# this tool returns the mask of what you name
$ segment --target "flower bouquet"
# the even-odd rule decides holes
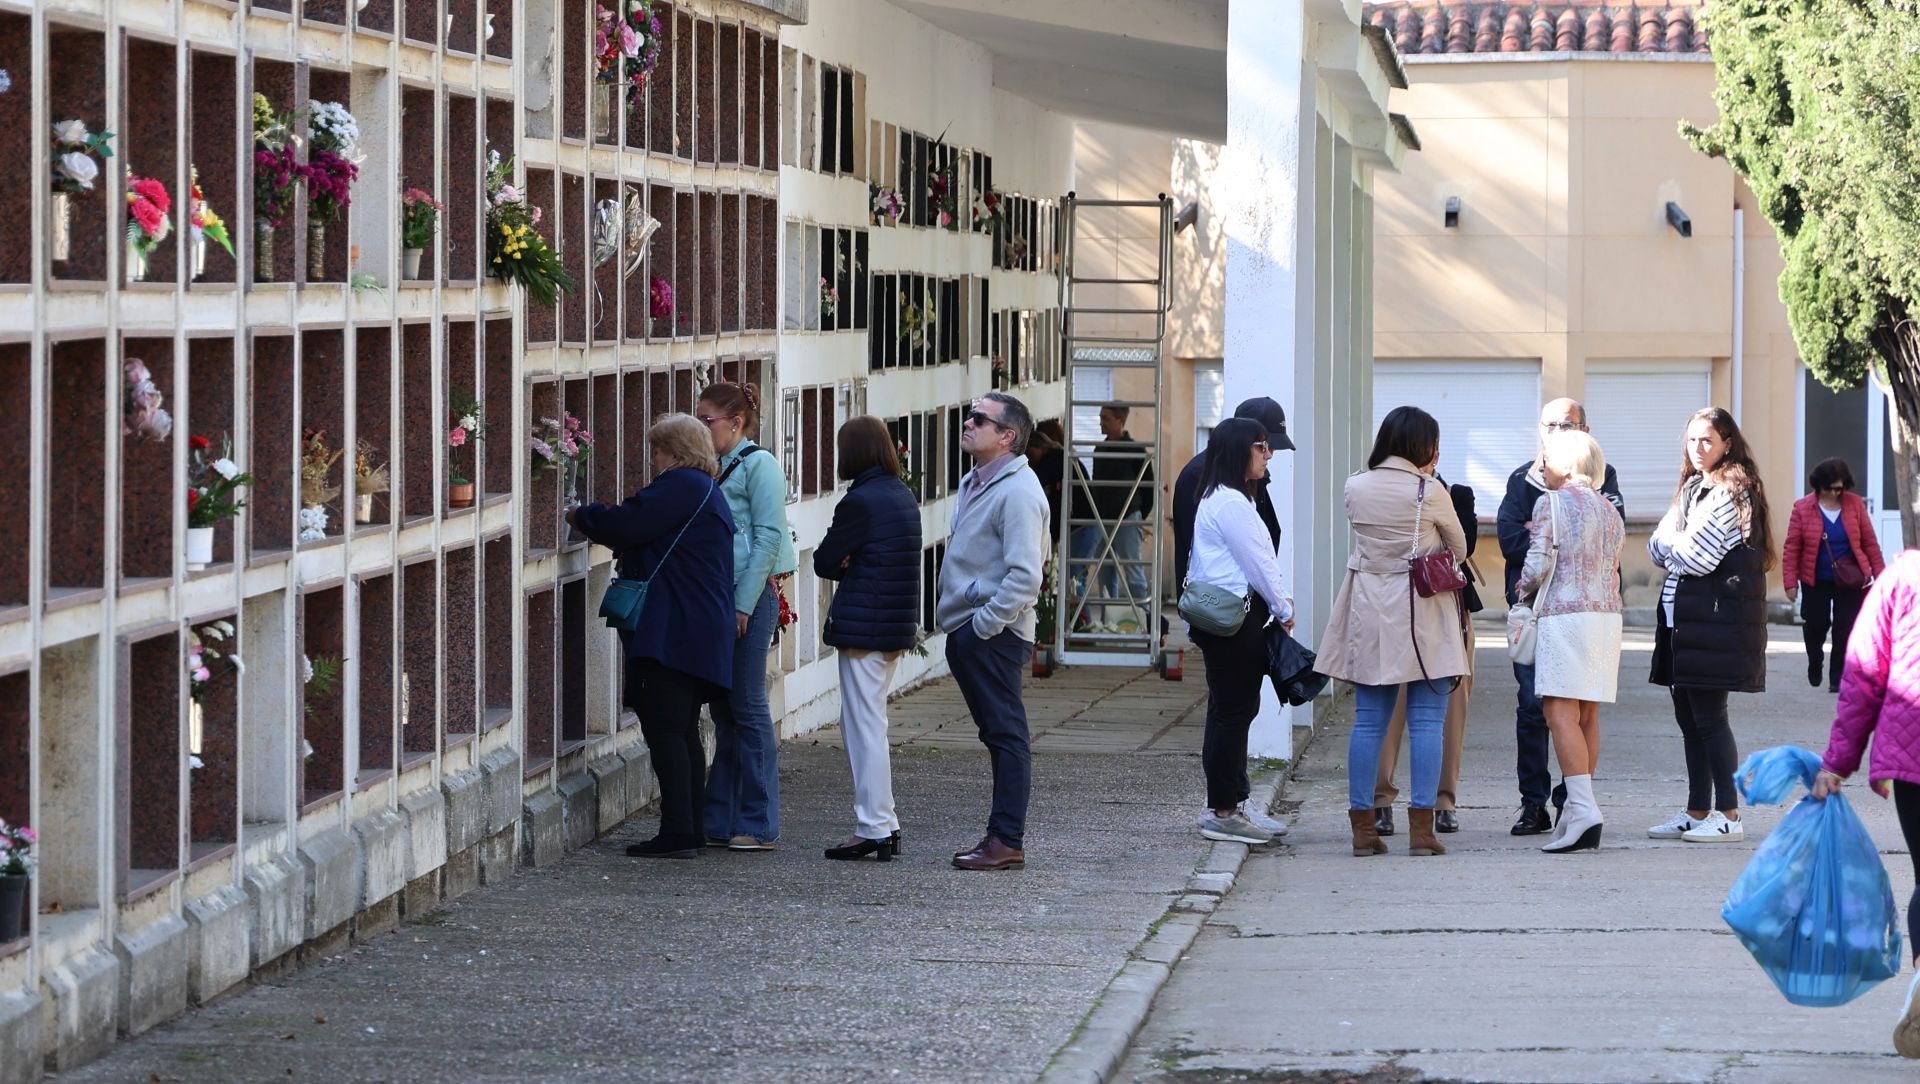
[[[593,438],[580,419],[563,409],[560,418],[544,417],[530,438],[530,447],[534,462],[533,472],[535,476],[547,470],[564,470],[565,488],[563,507],[570,508],[578,503],[577,491],[580,469],[584,460],[592,454]],[[568,528],[568,541],[573,542],[572,531]]]
[[[71,213],[73,197],[91,193],[100,170],[99,162],[112,157],[111,132],[91,133],[83,121],[72,119],[54,124],[51,149],[53,201],[52,213],[51,260],[64,262],[71,256]]]
[[[172,224],[169,215],[171,208],[170,194],[160,181],[135,175],[128,171],[126,196],[128,216],[126,228],[127,254],[127,281],[144,280],[149,256],[171,233]]]
[[[452,407],[452,424],[448,432],[449,460],[449,505],[453,508],[465,508],[473,505],[475,488],[471,477],[461,468],[460,449],[483,439],[486,428],[482,404],[470,397],[462,396],[454,400]]]
[[[164,397],[153,381],[149,370],[141,359],[130,358],[124,363],[123,422],[123,436],[131,436],[154,443],[164,443],[171,434],[172,418],[162,407]]]
[[[229,648],[223,651],[216,645],[229,643],[235,635],[235,627],[227,620],[217,620],[195,628],[189,626],[186,664],[190,690],[189,732],[188,739],[189,765],[192,770],[204,767],[201,757],[204,735],[203,704],[209,688],[216,678],[213,666],[222,665],[222,677],[244,670],[240,657]]]
[[[432,244],[438,217],[444,210],[444,206],[427,192],[418,188],[407,188],[402,195],[403,278],[418,279],[423,251]]]
[[[390,472],[387,464],[375,465],[374,459],[376,450],[372,444],[363,438],[357,442],[354,461],[356,505],[355,521],[363,524],[372,522],[373,500],[375,496],[390,489]]]
[[[928,206],[936,212],[938,226],[956,232],[959,224],[955,215],[955,198],[953,182],[953,168],[951,164],[930,173],[928,181]]]
[[[350,188],[358,174],[358,163],[365,157],[358,150],[359,130],[354,116],[339,102],[309,101],[310,148],[305,172],[309,196],[307,277],[309,281],[323,280],[326,274],[325,226],[337,220],[350,203]]]
[[[912,350],[919,350],[926,344],[928,334],[936,318],[934,308],[930,300],[923,307],[910,302],[905,291],[898,294],[902,305],[900,328],[900,337]]]
[[[897,442],[896,451],[900,465],[900,478],[917,500],[921,499],[921,476],[912,466],[911,450],[907,442]]]
[[[674,310],[674,292],[672,286],[665,278],[656,275],[650,277],[649,290],[649,314],[656,319],[664,319],[670,317]]]
[[[657,66],[661,55],[662,26],[652,7],[652,0],[616,0],[621,10],[618,14],[604,4],[596,5],[597,24],[594,43],[596,91],[594,106],[595,139],[610,139],[614,111],[612,94],[617,83],[625,82],[630,105],[637,111],[649,77]]]
[[[24,825],[14,826],[0,818],[0,944],[20,938],[24,925],[29,885],[37,866],[34,850],[38,837],[32,829]]]
[[[870,222],[876,225],[895,225],[904,212],[904,203],[900,195],[894,188],[870,182]]]
[[[276,112],[264,94],[256,92],[253,101],[253,135],[254,139],[253,198],[256,228],[255,277],[256,281],[268,281],[272,277],[274,258],[274,234],[293,210],[296,186],[306,178],[306,168],[297,161],[296,151],[297,141],[292,132],[291,117]]]
[[[820,277],[819,282],[820,319],[823,324],[830,322],[836,310],[838,299],[838,289],[825,277]]]
[[[296,539],[301,542],[314,542],[324,540],[327,534],[329,517],[326,505],[341,493],[339,487],[332,484],[332,468],[344,454],[344,449],[331,449],[326,443],[326,432],[322,429],[307,429],[303,435],[303,448],[300,469],[302,510],[300,514],[300,531]]]
[[[1005,224],[1004,198],[997,192],[989,190],[977,195],[973,201],[972,212],[972,227],[977,232],[993,232]]]
[[[235,254],[225,222],[207,203],[198,182],[197,167],[190,167],[191,184],[189,205],[190,241],[192,265],[190,277],[197,280],[205,271],[206,249],[205,241],[210,239],[221,246],[231,258]]]
[[[513,170],[513,158],[502,159],[496,149],[489,152],[489,165],[486,173],[488,269],[492,277],[525,286],[529,299],[551,309],[557,302],[559,292],[574,290],[575,283],[545,239],[533,228],[540,220],[540,208],[530,207],[509,180]]]
[[[195,433],[189,437],[187,508],[187,563],[190,570],[200,570],[212,561],[214,531],[218,524],[234,517],[246,503],[238,498],[238,491],[253,482],[251,475],[241,471],[233,461],[230,437],[223,435],[221,450],[217,457],[211,457],[211,440]]]

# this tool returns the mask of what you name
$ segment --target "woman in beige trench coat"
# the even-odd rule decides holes
[[[1387,851],[1373,824],[1373,793],[1382,737],[1404,686],[1407,697],[1407,726],[1411,747],[1409,852],[1416,856],[1445,854],[1432,830],[1447,700],[1455,678],[1471,671],[1461,627],[1459,591],[1420,598],[1409,580],[1412,556],[1447,550],[1457,562],[1465,558],[1465,538],[1447,489],[1433,477],[1439,456],[1439,426],[1433,417],[1415,406],[1397,407],[1384,418],[1368,460],[1369,469],[1348,479],[1345,488],[1346,511],[1354,532],[1354,545],[1322,639],[1316,670],[1355,685],[1355,720],[1348,751],[1349,799],[1354,855],[1367,856]]]

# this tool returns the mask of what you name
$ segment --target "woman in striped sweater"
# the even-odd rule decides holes
[[[1691,416],[1685,434],[1683,468],[1673,504],[1647,542],[1653,562],[1668,570],[1659,610],[1651,682],[1670,687],[1690,777],[1686,809],[1671,820],[1648,829],[1650,838],[1727,843],[1744,839],[1733,775],[1739,759],[1727,712],[1728,692],[1764,692],[1767,573],[1775,563],[1767,503],[1757,467],[1732,415],[1720,408],[1705,408]]]

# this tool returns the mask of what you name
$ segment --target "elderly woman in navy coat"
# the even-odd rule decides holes
[[[625,696],[638,717],[661,790],[660,830],[655,838],[626,848],[630,856],[658,858],[697,858],[703,844],[699,805],[704,791],[705,758],[698,722],[700,706],[726,695],[732,679],[736,623],[733,600],[732,539],[734,528],[727,500],[718,490],[716,457],[708,428],[687,414],[668,414],[648,430],[654,481],[618,505],[586,504],[570,510],[567,521],[590,540],[616,551],[620,577],[651,580],[639,629],[621,634],[626,662]]]
[[[917,642],[922,528],[917,501],[900,478],[901,467],[890,433],[878,418],[860,415],[844,424],[837,435],[837,470],[840,478],[853,483],[837,505],[831,526],[815,552],[815,574],[839,581],[822,639],[837,650],[842,691],[841,726],[854,782],[856,833],[842,844],[825,850],[827,859],[850,860],[872,855],[884,862],[900,852],[900,833],[892,796],[886,690],[899,656]]]

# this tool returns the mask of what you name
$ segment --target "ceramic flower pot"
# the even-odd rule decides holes
[[[309,230],[307,248],[307,281],[312,282],[323,281],[327,275],[326,244],[326,222],[314,221],[309,224]]]
[[[71,254],[71,223],[72,201],[71,194],[64,192],[54,192],[52,199],[51,214],[52,218],[50,243],[51,259],[56,262],[63,262],[69,259]]]
[[[135,282],[144,280],[147,274],[148,254],[138,243],[130,239],[125,243],[125,276],[127,282]]]
[[[19,874],[0,875],[0,944],[18,939],[22,935],[30,878]]]
[[[469,481],[465,483],[452,483],[449,487],[449,504],[451,508],[459,509],[471,507],[474,499],[475,485]]]
[[[419,279],[420,271],[424,248],[403,248],[403,256],[402,277],[406,279]]]
[[[265,282],[272,281],[274,272],[275,242],[275,228],[270,222],[257,219],[255,229],[254,275],[255,281]]]
[[[610,138],[615,110],[614,85],[607,82],[595,82],[594,87],[593,109],[594,119],[594,135],[596,140],[606,140]]]
[[[213,561],[214,527],[189,527],[186,532],[186,562],[189,570],[196,571],[204,569]]]
[[[355,522],[363,524],[372,523],[374,494],[370,493],[357,494],[355,513]]]

